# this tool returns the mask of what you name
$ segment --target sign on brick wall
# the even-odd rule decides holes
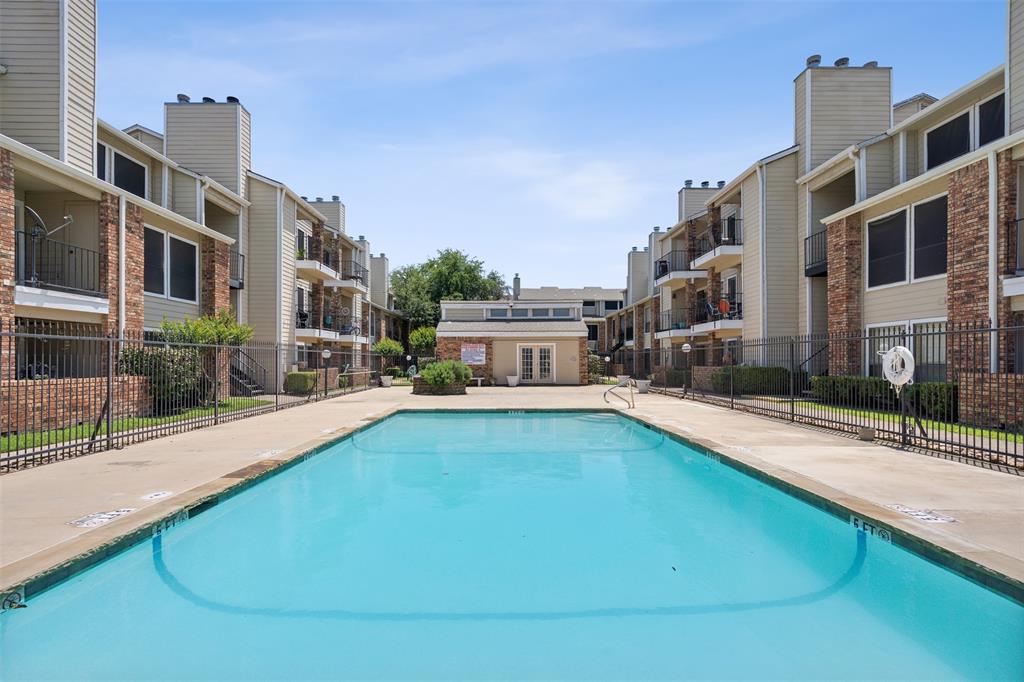
[[[461,345],[461,361],[468,365],[482,365],[486,364],[486,345],[481,343],[465,343]]]

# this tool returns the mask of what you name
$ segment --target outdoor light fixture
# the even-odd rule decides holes
[[[605,356],[603,359],[605,363],[611,362],[610,361],[610,356]]]
[[[692,348],[690,344],[685,342],[682,346],[682,352],[687,353],[691,352]]]
[[[331,356],[331,350],[328,348],[324,348],[321,353],[322,357],[324,360],[328,360]]]

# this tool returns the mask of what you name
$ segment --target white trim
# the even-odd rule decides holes
[[[276,195],[276,210],[277,216],[276,223],[275,256],[276,292],[282,292],[284,267],[283,258],[283,246],[282,242],[284,237],[283,224],[284,219],[283,212],[283,188],[278,185]],[[283,332],[283,302],[279,294],[276,298],[276,326],[275,337],[280,343]],[[279,387],[282,380],[280,376],[275,379]],[[293,299],[292,306],[294,315],[295,302]]]
[[[907,155],[906,132],[901,130],[898,137],[899,147],[898,183],[901,184],[907,181]]]
[[[758,166],[757,175],[759,190],[759,245],[758,245],[760,268],[759,278],[760,282],[759,302],[760,314],[760,338],[766,338],[767,320],[767,251],[766,247],[767,231],[766,227],[767,217],[767,196],[766,192],[767,184],[766,171],[762,166]]]
[[[1004,91],[1006,95],[1004,102],[1004,136],[1010,135],[1010,89],[1011,91],[1009,73],[1011,64],[1010,59],[1010,41],[1012,30],[1011,20],[1012,21],[1011,1],[1006,3],[1006,39],[1005,43],[1003,75]]]
[[[1005,122],[1008,118],[1007,111],[1007,102],[1004,90],[976,102],[950,116],[939,123],[921,131],[920,136],[923,158],[923,170],[928,172],[927,143],[928,134],[962,116],[968,113],[968,139],[969,145],[968,153],[975,151],[980,147],[980,127],[979,123],[980,107],[1003,94],[1004,98],[1004,130]]]
[[[68,87],[68,4],[69,0],[59,0],[59,43],[60,47],[59,84],[58,149],[58,159],[62,162],[67,163],[67,155],[68,137],[67,133],[68,123],[67,109],[69,100]]]
[[[202,209],[203,195],[201,182],[198,176],[195,179],[195,221],[203,224],[202,215]]]
[[[1000,65],[942,98],[914,114],[887,131],[888,135],[913,127],[921,119],[941,109],[948,103],[978,87],[994,77],[1005,68]]]
[[[587,336],[586,330],[576,331],[538,331],[534,330],[506,331],[488,331],[468,329],[459,329],[457,330],[437,330],[435,334],[439,337],[496,337],[519,338],[570,338],[574,337],[583,338]]]
[[[929,281],[948,277],[948,261],[946,272],[938,274],[917,278],[914,275],[916,240],[914,234],[916,212],[915,210],[917,206],[928,203],[944,196],[948,197],[948,190],[936,194],[909,204],[908,237],[908,249],[909,261],[907,274],[909,279],[909,283],[916,283]],[[949,220],[948,209],[948,198],[947,200],[947,217],[946,221],[947,243],[948,243]]]
[[[93,160],[92,171],[94,175],[96,171],[96,156],[95,152],[98,141],[98,119],[97,102],[98,96],[96,80],[96,75],[99,68],[98,45],[98,17],[99,11],[97,6],[93,4],[93,25],[92,29],[93,49],[93,79],[92,86],[93,90],[92,105],[93,118],[92,125],[92,147],[90,155]]]
[[[123,338],[126,325],[125,315],[126,307],[126,211],[127,200],[123,195],[118,197],[119,215],[118,244],[118,321],[119,336]]]
[[[55,310],[61,310],[100,315],[109,315],[109,301],[106,295],[98,293],[94,296],[33,287],[24,285],[16,285],[14,289],[14,305],[35,308]]]
[[[162,164],[162,178],[161,205],[165,208],[170,208],[169,203],[169,186],[170,172],[169,168],[166,164]]]
[[[516,343],[517,376],[522,383],[537,384],[557,384],[556,360],[557,352],[557,345],[545,343]],[[528,381],[522,380],[521,363],[521,347],[529,347],[538,349],[537,355],[533,360],[534,377],[538,375],[539,369],[539,347],[547,347],[551,349],[551,372],[550,381],[545,381],[534,379]]]
[[[144,291],[144,295],[184,303],[199,305],[201,283],[203,274],[200,269],[200,247],[198,243],[149,224],[144,223],[144,230],[146,229],[161,233],[164,237],[163,241],[164,249],[163,267],[164,271],[164,293]],[[190,245],[195,248],[195,272],[196,298],[192,300],[175,297],[170,294],[170,273],[171,269],[170,258],[170,239],[175,239]]]
[[[813,287],[810,278],[805,276],[805,333],[811,336],[813,328],[813,319],[812,295]],[[805,187],[806,196],[805,199],[805,229],[804,238],[810,237],[810,227],[812,220],[813,212],[812,193],[809,189]],[[802,262],[804,268],[806,268],[806,248],[797,254]],[[827,235],[826,237],[826,259],[827,257]]]
[[[988,303],[989,325],[994,328],[999,325],[997,304],[999,271],[998,264],[998,247],[999,243],[998,220],[998,165],[996,151],[989,151],[988,160],[988,278]],[[990,370],[993,374],[999,371],[999,339],[998,334],[993,333],[989,339]],[[1007,112],[1004,98],[1004,117]]]
[[[910,275],[909,268],[910,235],[909,218],[910,214],[909,205],[905,205],[882,215],[874,217],[869,221],[864,222],[864,229],[862,254],[863,261],[864,292],[871,292],[908,284]],[[870,285],[869,272],[869,251],[870,229],[871,224],[888,219],[901,212],[905,213],[903,222],[905,250],[904,267],[904,278],[901,280],[873,286]]]

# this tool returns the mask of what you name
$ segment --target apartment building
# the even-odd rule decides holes
[[[409,325],[407,320],[395,307],[394,296],[390,287],[390,263],[386,253],[381,252],[377,255],[369,254],[370,271],[370,295],[364,306],[364,318],[369,319],[369,341],[371,345],[381,338],[390,338],[400,341],[404,346],[408,346]],[[366,247],[365,251],[369,253],[369,244],[359,237]]]
[[[587,330],[587,344],[590,351],[605,350],[609,348],[609,342],[606,333],[605,317],[623,308],[624,291],[620,290],[593,286],[573,288],[551,286],[531,287],[521,287],[521,280],[517,272],[513,279],[512,300],[533,301],[582,301],[582,318]]]
[[[370,258],[367,241],[346,235],[345,208],[338,197],[309,201],[284,184],[252,169],[252,115],[237,97],[192,99],[183,93],[164,105],[164,131],[135,125],[122,130],[96,117],[96,9],[94,0],[0,1],[0,225],[0,325],[27,328],[74,322],[81,334],[142,334],[156,330],[164,319],[177,320],[232,310],[240,322],[252,325],[257,340],[279,343],[294,350],[279,364],[285,370],[327,347],[350,351],[356,365],[363,362],[372,339]],[[378,305],[395,330],[401,317],[386,294]],[[2,378],[19,376],[17,352],[2,358]]]

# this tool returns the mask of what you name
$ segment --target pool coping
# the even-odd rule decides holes
[[[395,406],[362,418],[357,425],[341,427],[190,489],[8,565],[5,572],[18,575],[20,566],[38,565],[50,553],[54,562],[46,569],[32,573],[22,569],[25,576],[0,586],[0,610],[34,597],[161,532],[194,517],[244,491],[399,413],[491,413],[514,414],[539,413],[601,413],[618,415],[657,432],[701,454],[844,521],[860,529],[1024,606],[1024,571],[1018,579],[967,555],[974,554],[981,558],[998,553],[963,540],[943,536],[923,537],[920,529],[901,527],[905,520],[895,512],[868,500],[847,494],[817,480],[786,468],[774,466],[753,454],[750,459],[722,452],[723,446],[712,440],[694,436],[651,418],[612,407],[520,408],[423,408]]]

